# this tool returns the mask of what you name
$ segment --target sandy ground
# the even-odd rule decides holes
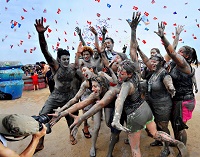
[[[78,143],[75,145],[71,145],[69,141],[69,132],[64,117],[53,127],[51,134],[46,135],[45,140],[45,148],[41,151],[34,155],[34,157],[89,157],[89,152],[91,145],[91,139],[86,139],[81,131],[82,125],[79,129],[77,136]],[[0,101],[0,113],[16,113],[30,115],[38,115],[38,113],[42,107],[49,94],[48,88],[47,88],[36,91],[24,91],[21,98],[15,100],[7,101]],[[188,140],[187,147],[191,157],[200,157],[200,131],[199,133],[200,127],[199,123],[200,115],[200,109],[199,105],[200,101],[200,92],[196,94],[197,105],[193,114],[193,118],[188,122],[189,129],[187,131],[188,136]],[[110,129],[105,125],[105,121],[102,121],[101,127],[97,143],[97,157],[105,157],[107,153],[109,143],[110,133]],[[149,143],[155,141],[147,136],[144,130],[141,137],[141,151],[143,157],[158,157],[162,147],[150,147]],[[120,139],[115,148],[113,154],[114,157],[131,157],[130,149],[129,145],[124,144],[124,139],[126,138],[126,134],[123,131],[120,135]],[[32,137],[30,137],[18,142],[9,142],[8,147],[14,150],[19,153],[24,150],[30,141]],[[169,157],[175,157],[178,152],[176,148],[170,148],[171,153],[170,153]],[[198,84],[200,90],[200,68],[196,70],[196,76]],[[93,128],[93,122],[90,117],[89,121],[90,127],[89,129],[92,134]],[[169,127],[171,131],[171,126],[169,126]],[[79,112],[82,113],[82,111]]]

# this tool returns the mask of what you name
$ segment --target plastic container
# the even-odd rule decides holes
[[[20,68],[7,68],[9,67],[5,68],[4,66],[5,69],[0,70],[0,82],[5,81],[20,80],[21,80],[23,75],[24,75],[24,71]]]
[[[6,81],[0,82],[0,90],[3,92],[8,93],[12,95],[12,99],[20,98],[22,95],[24,84],[23,80],[14,80],[10,81]]]

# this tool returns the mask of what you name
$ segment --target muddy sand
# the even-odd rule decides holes
[[[89,152],[91,145],[91,139],[86,139],[82,132],[83,124],[79,129],[77,136],[78,143],[75,145],[71,145],[69,141],[69,131],[65,120],[63,117],[52,129],[52,133],[45,136],[45,146],[43,150],[34,155],[34,157],[89,157]],[[48,88],[47,88],[36,91],[24,91],[21,98],[15,100],[5,101],[0,101],[0,113],[14,113],[30,115],[38,115],[38,113],[42,107],[49,94]],[[196,95],[197,104],[195,110],[193,114],[193,118],[188,122],[189,129],[187,130],[188,138],[187,147],[191,157],[200,157],[200,121],[199,123],[200,115],[200,91]],[[102,121],[100,130],[97,142],[97,157],[106,157],[107,152],[109,143],[110,135],[110,129],[106,126],[105,121]],[[141,147],[142,157],[158,157],[162,147],[150,147],[149,144],[154,141],[154,140],[147,136],[146,132],[144,130],[141,137]],[[127,136],[125,132],[121,132],[119,141],[116,145],[112,155],[115,157],[131,157],[130,149],[129,145],[124,144],[124,140]],[[31,136],[21,141],[15,142],[8,142],[8,147],[15,151],[19,153],[23,151],[31,140]],[[179,151],[176,148],[170,147],[170,153],[169,157],[175,157]],[[198,84],[200,90],[200,68],[196,70],[196,76]],[[93,122],[90,117],[89,122],[90,127],[89,129],[92,134],[93,128]],[[172,134],[171,124],[169,127]],[[80,115],[83,111],[79,111]]]

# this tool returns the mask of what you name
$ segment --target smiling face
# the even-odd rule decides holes
[[[90,61],[91,56],[89,52],[90,51],[84,51],[82,55],[83,56],[83,60],[87,62]]]
[[[87,67],[83,67],[82,69],[82,73],[85,78],[86,79],[90,79],[93,75],[94,74],[92,70],[94,70],[92,68],[90,69]]]
[[[92,90],[95,94],[100,95],[102,91],[101,85],[96,81],[92,81]]]
[[[70,56],[68,55],[62,55],[60,59],[60,64],[64,67],[68,67],[70,60]]]
[[[155,71],[159,70],[162,66],[161,67],[161,62],[157,59],[159,58],[153,57],[152,57],[150,61],[151,61],[152,70]]]

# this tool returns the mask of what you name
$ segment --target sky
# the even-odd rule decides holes
[[[184,30],[181,34],[177,49],[184,45],[188,45],[196,49],[199,60],[200,60],[200,1],[196,0],[0,0],[0,46],[1,50],[0,55],[0,61],[19,61],[23,64],[32,64],[45,60],[40,49],[37,31],[34,26],[35,20],[44,17],[44,26],[49,25],[49,29],[45,33],[46,40],[48,45],[48,49],[54,58],[56,58],[56,47],[67,49],[70,51],[70,62],[74,62],[75,55],[79,41],[79,37],[75,31],[75,27],[79,27],[82,31],[83,38],[88,45],[94,48],[94,37],[89,30],[89,26],[92,26],[96,28],[101,41],[101,34],[99,28],[106,27],[108,31],[106,36],[113,38],[115,43],[114,48],[115,51],[122,52],[123,45],[127,45],[128,47],[126,54],[129,55],[129,47],[131,30],[130,27],[126,21],[126,19],[132,19],[133,12],[139,11],[144,20],[140,22],[137,28],[137,39],[140,47],[145,54],[149,56],[151,48],[156,47],[160,49],[162,55],[166,54],[166,52],[159,37],[153,32],[158,30],[158,23],[165,21],[165,31],[167,39],[172,43],[175,29],[178,25],[184,25]]]

